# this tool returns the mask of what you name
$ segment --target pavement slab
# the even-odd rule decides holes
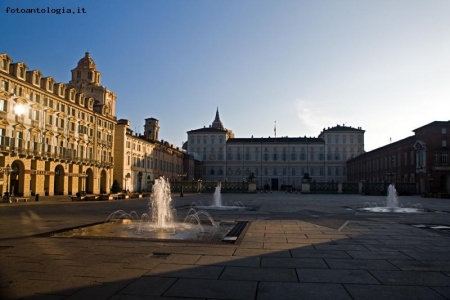
[[[272,268],[280,267],[285,268],[294,268],[315,269],[323,269],[328,267],[324,260],[320,258],[285,258],[267,257],[263,257],[261,263],[261,267]]]
[[[305,300],[327,300],[331,299],[336,300],[353,300],[341,284],[297,283],[273,282],[261,282],[258,286],[257,300],[277,300],[281,299],[286,300],[296,300],[300,299]]]
[[[224,271],[219,278],[222,280],[255,281],[269,281],[292,282],[298,282],[297,277],[294,269],[275,267],[269,268],[242,267],[241,267],[226,267]]]
[[[176,278],[172,278],[156,277],[157,276],[150,277],[144,276],[146,277],[141,277],[137,279],[120,291],[118,295],[128,295],[151,296],[161,296],[165,292],[176,282]]]
[[[369,271],[365,270],[346,270],[324,269],[297,269],[298,278],[300,282],[321,283],[341,283],[364,284],[379,284],[379,282]]]
[[[353,285],[349,284],[345,284],[345,287],[350,294],[354,300],[377,300],[381,299],[386,300],[442,300],[447,299],[434,290],[428,287],[408,286],[396,286],[374,285],[361,285],[357,284]]]
[[[198,265],[206,265],[231,266],[254,267],[259,267],[261,263],[261,257],[251,257],[221,256],[217,256],[205,255],[200,257],[200,259],[195,263]]]
[[[164,263],[160,264],[145,274],[145,276],[158,276],[163,277],[186,278],[214,279],[218,279],[222,273],[224,266],[194,265],[172,264]]]
[[[189,294],[189,297],[215,299],[227,299],[246,300],[255,298],[257,287],[257,281],[245,281],[223,280],[187,279],[179,279],[176,283],[172,285],[168,291],[164,293],[164,296],[181,297],[185,297]]]
[[[435,287],[440,286],[450,286],[450,277],[439,272],[411,271],[371,271],[371,274],[377,278],[380,282],[384,284],[403,285],[426,286],[431,286]]]

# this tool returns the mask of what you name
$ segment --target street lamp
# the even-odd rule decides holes
[[[179,177],[180,177],[181,187],[180,193],[180,197],[184,197],[183,190],[183,180],[187,175],[187,173],[181,173],[176,175]]]

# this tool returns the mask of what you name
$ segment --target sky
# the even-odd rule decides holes
[[[117,94],[116,113],[117,119],[129,119],[133,130],[143,134],[144,119],[152,117],[159,120],[161,138],[179,147],[187,139],[187,131],[211,125],[218,107],[223,126],[234,131],[236,137],[273,137],[276,123],[276,136],[318,136],[324,128],[340,125],[360,127],[365,131],[365,150],[369,151],[412,135],[412,130],[432,122],[449,120],[450,78],[450,0],[380,0],[373,1],[297,0],[125,0],[0,0],[0,26],[3,30],[0,42],[0,53],[6,53],[16,62],[25,62],[31,70],[38,69],[46,76],[52,76],[58,82],[68,82],[78,62],[88,50],[102,75],[102,84]],[[29,7],[53,11],[71,9],[77,13],[12,13]]]

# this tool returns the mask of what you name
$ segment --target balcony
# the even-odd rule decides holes
[[[39,128],[40,126],[40,122],[37,120],[31,120],[31,126],[34,128]]]
[[[24,123],[24,116],[20,115],[21,116],[17,115],[15,117],[15,121],[18,123]]]
[[[53,129],[53,125],[49,124],[45,124],[45,129],[48,131],[52,131]]]

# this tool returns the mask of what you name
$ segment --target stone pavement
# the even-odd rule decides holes
[[[355,195],[317,195],[285,194],[280,192],[271,194],[222,194],[224,203],[240,201],[247,205],[258,205],[260,211],[211,211],[214,220],[249,220],[249,227],[238,244],[212,244],[153,242],[145,241],[76,239],[41,237],[36,234],[102,221],[111,213],[119,209],[140,214],[146,212],[148,199],[138,199],[102,202],[69,202],[64,198],[47,198],[37,202],[0,204],[0,299],[7,299],[216,299],[351,299],[355,300],[384,299],[450,299],[450,234],[444,230],[417,228],[410,225],[450,225],[450,200],[400,196],[399,201],[405,205],[419,202],[429,212],[417,214],[361,213],[356,208],[375,203],[382,205],[385,197],[370,197]],[[212,195],[187,195],[181,199],[174,194],[174,206],[179,207],[200,201],[204,204],[212,201]]]

